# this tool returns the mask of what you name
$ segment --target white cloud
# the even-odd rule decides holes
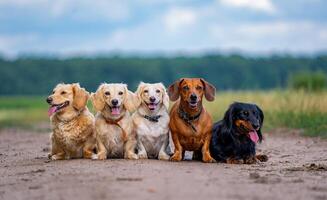
[[[269,13],[274,13],[276,12],[276,8],[272,2],[270,1],[272,0],[218,0],[223,4],[229,6],[235,7],[239,7],[248,8],[254,10],[261,11]]]
[[[163,21],[165,26],[168,31],[173,32],[177,32],[182,30],[195,24],[197,19],[197,17],[196,12],[191,9],[181,8],[173,8],[169,10],[168,11],[163,17]]]

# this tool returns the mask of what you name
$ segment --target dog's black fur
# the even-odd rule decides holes
[[[210,147],[211,156],[218,162],[228,162],[228,159],[243,160],[246,164],[246,160],[250,158],[255,159],[256,154],[255,143],[249,138],[248,134],[250,130],[247,129],[243,126],[237,126],[236,123],[237,120],[243,120],[250,123],[257,133],[259,138],[259,142],[263,141],[262,140],[261,128],[263,124],[264,116],[263,112],[257,105],[244,103],[234,102],[236,103],[231,104],[229,108],[226,112],[223,119],[215,123],[213,127],[213,131],[211,140]]]

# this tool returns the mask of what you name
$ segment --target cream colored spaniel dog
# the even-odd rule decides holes
[[[97,142],[97,147],[98,151],[97,155],[93,156],[93,159],[119,158],[138,159],[137,153],[135,153],[137,141],[135,133],[133,133],[133,125],[130,113],[135,111],[138,100],[136,95],[127,89],[127,84],[107,84],[105,83],[100,85],[96,92],[91,95],[91,100],[95,109],[97,112],[95,122],[95,127]]]
[[[135,130],[137,134],[138,142],[137,148],[139,158],[153,158],[163,160],[169,160],[170,156],[168,155],[167,150],[169,147],[169,126],[168,128],[169,120],[168,108],[169,106],[169,98],[166,92],[165,86],[161,83],[150,84],[141,82],[138,87],[136,93],[140,101],[140,105],[137,110],[132,116]]]
[[[96,144],[94,129],[94,116],[89,111],[86,105],[89,98],[89,93],[77,83],[73,84],[58,84],[54,89],[51,95],[46,99],[50,107],[48,112],[52,127],[51,142],[52,148],[48,158],[53,160],[57,160],[75,158],[91,158]]]

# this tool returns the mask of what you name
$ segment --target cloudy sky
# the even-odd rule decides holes
[[[92,55],[105,52],[142,53],[151,53],[155,52],[170,53],[182,52],[193,53],[199,53],[216,51],[223,52],[241,52],[259,54],[280,53],[311,54],[327,51],[327,0],[322,0],[0,0],[0,54],[11,57],[23,54],[54,54],[66,56],[78,54]]]

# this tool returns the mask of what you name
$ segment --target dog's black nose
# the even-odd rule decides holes
[[[190,98],[192,101],[196,101],[197,99],[197,95],[193,93],[194,94],[191,94]]]
[[[48,104],[52,103],[53,99],[50,97],[49,96],[46,100],[46,101]]]
[[[156,98],[152,96],[149,98],[150,102],[152,102],[152,103],[156,101]]]
[[[118,104],[118,100],[116,99],[114,99],[111,101],[112,105],[116,106]]]

